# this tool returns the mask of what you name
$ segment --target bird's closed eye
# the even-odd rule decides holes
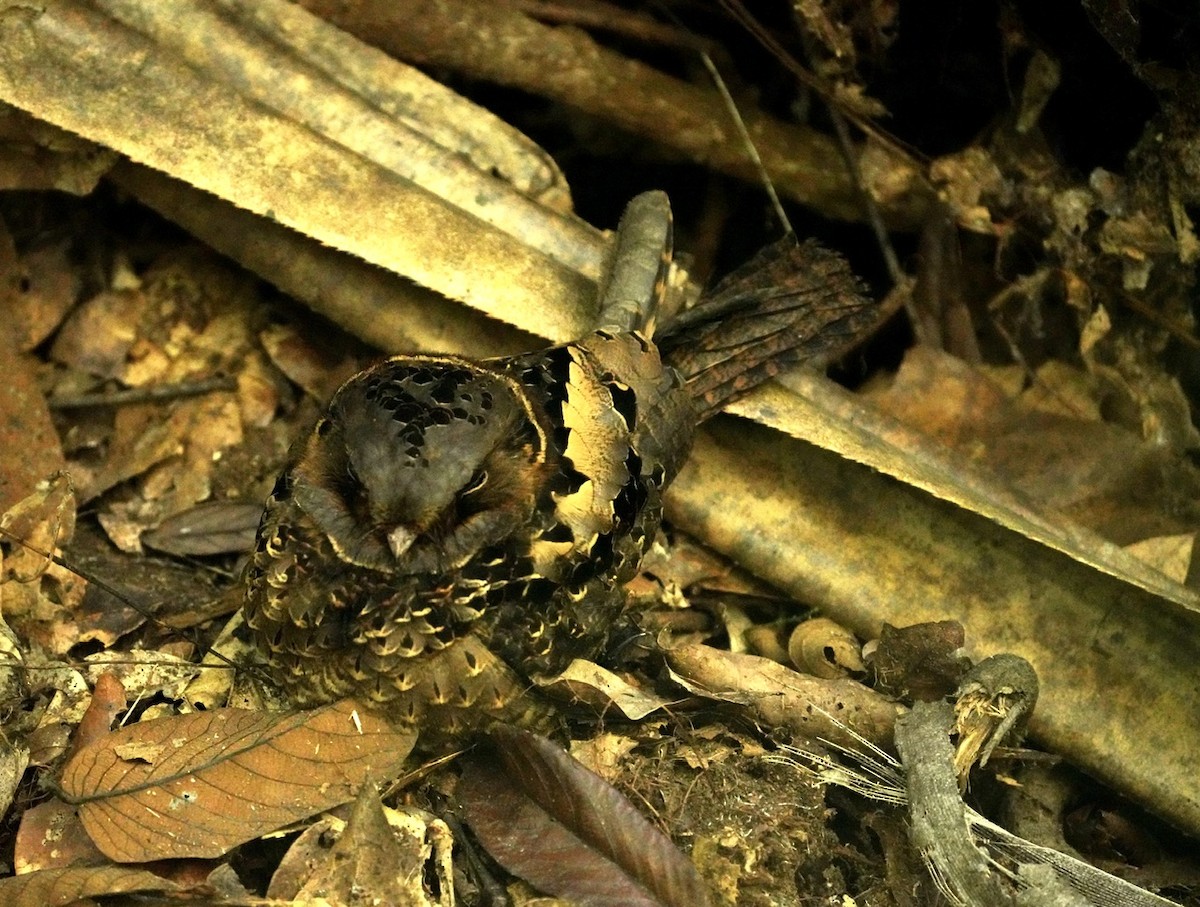
[[[473,494],[483,489],[488,481],[488,473],[484,470],[476,470],[460,490],[460,494],[465,496]]]
[[[347,461],[345,468],[337,483],[341,495],[346,504],[358,519],[368,519],[370,502],[368,492],[360,477],[352,464]]]
[[[448,525],[456,525],[476,514],[489,508],[487,497],[481,494],[488,484],[489,477],[487,471],[482,469],[476,469],[456,495],[453,502],[446,515]]]

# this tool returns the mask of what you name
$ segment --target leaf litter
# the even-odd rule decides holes
[[[8,529],[34,547],[5,542],[5,656],[23,661],[4,675],[7,780],[0,786],[15,818],[37,796],[24,769],[67,760],[68,799],[79,800],[79,817],[65,800],[23,811],[21,868],[38,870],[0,882],[19,905],[126,891],[231,891],[226,872],[174,883],[135,868],[102,863],[83,836],[74,866],[53,866],[48,843],[71,824],[90,827],[111,853],[140,858],[218,852],[360,793],[329,869],[285,884],[281,874],[275,896],[313,897],[379,880],[382,869],[363,851],[378,842],[389,858],[377,802],[364,782],[378,766],[340,784],[331,800],[301,797],[297,789],[261,827],[243,822],[253,800],[234,778],[261,769],[290,789],[278,742],[312,733],[325,744],[320,714],[354,725],[351,711],[319,713],[308,718],[230,715],[222,681],[199,693],[148,661],[192,662],[217,635],[214,619],[238,606],[222,597],[237,564],[213,559],[240,549],[233,513],[254,513],[282,456],[329,388],[358,364],[354,341],[296,314],[286,300],[154,223],[135,240],[101,226],[63,241],[30,228],[24,212],[6,206],[14,237],[5,273],[23,301],[10,352],[13,391],[5,399],[17,421],[0,468]],[[1019,20],[1005,22],[1011,60],[1027,64],[1013,122],[966,141],[927,170],[949,215],[928,230],[910,310],[914,331],[928,341],[909,349],[889,389],[868,388],[868,396],[910,425],[984,464],[1048,509],[1095,529],[1184,582],[1192,575],[1194,474],[1185,454],[1195,448],[1194,388],[1177,350],[1195,345],[1185,305],[1197,245],[1187,209],[1195,194],[1181,151],[1194,129],[1187,114],[1163,99],[1161,116],[1132,137],[1127,171],[1095,166],[1084,182],[1042,142],[1038,124],[1059,115],[1052,101],[1079,62],[1016,51],[1037,30]],[[848,717],[858,709],[897,710],[877,692],[946,691],[959,668],[964,638],[945,627],[910,643],[923,655],[885,647],[864,657],[876,690],[818,682],[798,710],[779,708],[780,691],[813,684],[788,668],[697,652],[708,663],[732,662],[684,688],[668,681],[654,658],[636,657],[620,675],[585,673],[562,682],[615,740],[591,751],[575,747],[657,825],[688,847],[712,895],[724,903],[819,903],[857,895],[857,903],[917,903],[909,892],[930,890],[899,813],[871,813],[851,798],[788,778],[762,757],[782,739],[830,737],[829,725],[812,706]],[[653,601],[652,627],[665,642],[674,626],[688,643],[727,638],[729,645],[787,658],[785,642],[803,610],[777,591],[729,597],[711,614],[680,606],[707,600],[703,590],[643,576]],[[919,21],[897,23],[878,11],[845,23],[810,3],[803,13],[817,88],[832,72],[845,81],[835,94],[858,122],[897,102],[880,100],[859,73],[885,59],[897,30],[919,30]],[[771,123],[759,132],[785,191],[836,217],[859,217],[832,147]],[[867,144],[861,175],[892,226],[935,223],[919,168],[878,133]],[[112,154],[18,115],[11,121],[60,158],[40,172],[12,167],[28,188],[48,183],[88,191]],[[333,295],[296,276],[311,247],[275,255],[230,240],[235,214],[206,212],[211,242],[317,305]],[[441,301],[417,304],[411,324],[472,352],[532,340],[478,325],[473,314],[432,315]],[[1172,835],[1149,818],[1122,811],[1109,794],[1072,775],[1062,796],[1100,803],[1127,872],[1135,829],[1162,843]],[[193,810],[192,783],[235,792],[174,838],[127,808],[151,791],[183,811]],[[214,374],[234,375],[235,387],[148,403],[53,410],[40,401],[103,395],[115,390],[183,387]],[[692,85],[641,78],[621,112],[602,99],[574,94],[574,104],[653,136],[642,93],[692,97]],[[135,565],[158,579],[132,582],[136,609],[47,559],[56,549],[89,553],[88,573],[132,580]],[[793,646],[824,673],[833,662],[861,677],[854,636],[845,631]],[[456,56],[453,24],[445,21],[416,55],[479,78],[499,78]],[[84,716],[106,726],[127,708],[118,696],[97,694],[86,712],[89,685],[129,693],[128,729],[68,744],[67,733]],[[34,485],[67,462],[88,511],[73,542],[68,527],[76,512],[53,483],[31,498]],[[774,141],[837,176],[814,189],[782,172]],[[64,217],[45,200],[30,203],[45,225],[110,215],[127,203],[101,197]],[[456,769],[428,768],[430,786],[405,795],[441,810],[454,800]],[[1116,47],[1137,78],[1159,83],[1098,12],[1091,27]],[[552,98],[566,97],[547,78],[497,53],[517,83]],[[477,34],[549,34],[505,11],[473,12],[497,27]],[[408,333],[384,333],[384,318],[337,318],[386,349]],[[114,180],[150,198],[163,186],[131,164],[112,170]],[[375,278],[335,260],[322,278],[360,288]],[[397,775],[411,741],[393,739],[379,775]],[[864,639],[880,634],[880,612],[844,621]],[[180,567],[145,554],[145,546],[209,560]],[[1056,828],[1082,834],[1095,829],[1082,812],[1064,813]],[[196,214],[209,203],[175,186],[170,204]],[[460,238],[450,276],[423,272],[461,294]],[[588,262],[602,247],[598,232],[573,233]],[[330,238],[326,228],[309,229],[304,204],[287,209],[302,233]],[[1036,767],[1003,762],[1008,784],[1020,776],[1032,788]],[[853,511],[829,535],[844,548],[855,535]],[[824,604],[820,579],[800,587],[803,604]],[[619,54],[584,55],[600,74],[618,65]],[[413,860],[443,859],[415,832]],[[920,557],[889,568],[897,577],[927,570]],[[228,757],[210,760],[200,743],[202,729]],[[1157,880],[1183,897],[1186,871]],[[232,679],[230,665],[214,660],[204,676]],[[713,223],[722,224],[716,190],[704,203]],[[536,331],[528,311],[498,314]],[[978,645],[980,624],[967,618],[966,645]],[[174,127],[138,128],[158,144]],[[161,623],[201,630],[183,641]],[[992,652],[1022,631],[985,639]],[[180,716],[174,710],[202,700],[205,710]],[[707,111],[710,100],[666,110]],[[583,283],[560,274],[556,292]],[[106,129],[131,122],[113,111]],[[564,209],[562,186],[545,191]]]

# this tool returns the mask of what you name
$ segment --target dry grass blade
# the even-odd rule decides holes
[[[496,755],[470,761],[459,790],[466,806],[469,823],[490,853],[506,868],[543,890],[587,907],[626,905],[701,907],[709,902],[707,891],[691,863],[617,791],[544,738],[504,726],[492,732]]]
[[[317,134],[276,107],[264,105],[214,73],[192,67],[157,39],[113,20],[88,4],[60,0],[37,7],[0,2],[0,68],[8,77],[0,86],[1,99],[53,124],[83,136],[331,246],[408,277],[419,284],[482,309],[520,327],[550,332],[557,340],[575,337],[591,322],[596,273],[589,277],[558,259],[589,260],[595,272],[604,246],[598,232],[583,228],[574,231],[588,247],[579,255],[550,257],[531,248],[520,238],[487,224],[406,177]],[[199,3],[174,3],[178,15],[199,10]],[[255,91],[270,82],[270,73],[254,72]],[[478,268],[463,270],[465,260],[476,261]]]
[[[80,749],[66,765],[61,784],[64,794],[78,805],[84,826],[99,848],[115,862],[133,862],[172,857],[217,857],[240,843],[353,798],[367,779],[394,775],[413,746],[416,735],[393,728],[347,700],[316,711],[285,715],[226,708],[132,725]]]
[[[93,867],[76,867],[40,871],[0,880],[0,897],[15,907],[54,907],[75,903],[94,896],[119,894],[175,891],[179,887],[173,882],[145,871],[110,865]]]
[[[175,51],[191,65],[327,139],[410,181],[428,192],[574,270],[598,278],[604,249],[596,232],[582,222],[559,216],[571,206],[564,179],[551,158],[524,135],[420,72],[369,47],[285,0],[210,0],[165,4],[149,0],[92,0],[111,17]]]
[[[537,344],[533,337],[496,321],[353,256],[338,251],[153,170],[125,161],[112,169],[109,179],[194,235],[376,347],[389,351],[424,349],[472,355],[506,355],[530,349]]]

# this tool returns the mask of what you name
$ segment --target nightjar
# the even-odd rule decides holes
[[[349,696],[377,705],[396,721],[419,723],[425,744],[495,720],[536,724],[548,713],[528,679],[561,671],[573,658],[597,655],[624,606],[623,585],[633,577],[662,520],[662,494],[686,459],[695,425],[784,366],[844,346],[877,318],[842,259],[812,244],[781,246],[735,273],[703,301],[649,337],[670,254],[670,210],[663,193],[648,193],[632,201],[619,229],[614,263],[601,299],[599,330],[577,341],[524,355],[480,361],[445,355],[400,355],[347,380],[309,436],[297,442],[266,506],[246,579],[245,616],[274,674],[297,705],[314,705]]]

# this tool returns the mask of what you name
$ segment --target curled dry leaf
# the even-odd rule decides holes
[[[468,822],[486,848],[504,867],[542,890],[588,907],[631,905],[638,907],[702,907],[709,902],[708,892],[690,861],[642,816],[624,796],[549,741],[528,732],[501,726],[491,732],[494,754],[471,756],[458,790],[466,809]]]
[[[788,654],[793,664],[802,671],[818,677],[829,679],[843,677],[864,671],[860,644],[853,633],[828,618],[815,618],[798,624],[790,636],[788,644]]]
[[[897,628],[885,622],[877,639],[869,644],[869,659],[874,673],[876,690],[898,699],[934,701],[953,693],[970,665],[970,661],[964,654],[965,632],[961,624],[955,621],[930,621]]]
[[[593,662],[576,658],[560,675],[535,682],[551,694],[562,698],[586,703],[603,715],[614,708],[627,718],[636,721],[667,705],[667,701],[631,683],[627,680]]]
[[[857,735],[885,748],[890,746],[899,707],[857,682],[841,679],[819,679],[796,672],[763,657],[728,652],[703,645],[689,645],[667,652],[667,659],[677,679],[691,692],[711,698],[748,705],[761,720],[773,726],[785,727],[808,739],[823,739],[850,746]]]
[[[61,783],[63,794],[77,805],[87,833],[110,859],[124,863],[176,857],[218,857],[238,844],[353,798],[369,777],[387,777],[397,772],[415,741],[415,734],[392,727],[347,699],[322,709],[288,715],[227,708],[134,724],[80,749],[66,764]]]

